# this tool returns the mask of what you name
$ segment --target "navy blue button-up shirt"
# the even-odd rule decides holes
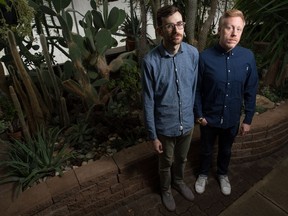
[[[191,130],[194,125],[194,119],[193,108],[195,99],[195,95],[197,83],[197,79],[199,56],[198,50],[194,47],[186,43],[182,42],[177,54],[173,56],[166,51],[162,44],[156,47],[152,50],[144,57],[142,67],[143,74],[142,76],[143,94],[144,116],[149,138],[154,141],[157,137],[157,134],[173,137],[178,136]]]
[[[195,110],[195,118],[205,117],[210,126],[222,128],[228,128],[237,125],[240,121],[241,111],[244,104],[244,109],[245,115],[243,123],[251,124],[255,110],[256,96],[258,85],[258,77],[255,59],[253,53],[248,49],[238,46],[227,53],[219,44],[211,48],[207,49],[200,53],[199,64],[199,69],[198,80],[194,110]]]

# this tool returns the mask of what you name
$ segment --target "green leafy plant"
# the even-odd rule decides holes
[[[137,15],[135,11],[131,14],[133,15],[131,16],[127,14],[126,15],[125,19],[120,28],[125,34],[128,38],[132,38],[139,37],[141,33],[141,22]]]
[[[270,100],[270,101],[274,102],[278,102],[282,99],[277,95],[277,91],[274,89],[268,86],[265,86],[260,89],[261,94]]]
[[[5,96],[1,96],[0,99],[0,133],[2,133],[6,131],[10,133],[14,132],[18,126],[20,127],[19,119],[18,119],[15,107],[13,106],[12,102],[9,98]]]
[[[120,118],[124,118],[128,116],[129,114],[129,112],[128,105],[120,102],[114,101],[111,99],[108,104],[107,109],[107,111],[105,115],[108,118],[115,118],[119,119]]]
[[[115,139],[111,141],[111,148],[113,148],[117,150],[117,151],[121,151],[122,149],[130,147],[136,145],[138,142],[140,138],[140,140],[146,135],[146,131],[144,127],[142,126],[137,126],[133,128],[128,128],[124,131],[122,133],[120,137],[116,137]]]
[[[92,140],[94,131],[94,128],[90,127],[89,124],[83,121],[80,121],[80,122],[73,124],[66,132],[66,139],[70,146],[80,146],[86,142]]]
[[[34,17],[34,8],[30,7],[27,0],[7,0],[5,1],[1,1],[0,4],[0,27],[1,25],[0,34],[1,38],[7,36],[7,30],[11,30],[20,36],[24,36],[31,35],[32,28],[31,24]]]
[[[263,113],[267,111],[267,108],[265,108],[261,106],[256,106],[255,108],[255,112],[259,113],[259,114]]]
[[[6,121],[2,119],[1,121],[0,119],[0,134],[4,133],[7,129],[8,129],[9,125]]]
[[[16,111],[15,107],[14,107],[12,102],[8,97],[4,96],[0,96],[0,119],[2,119],[6,121],[12,121],[16,116]]]
[[[288,54],[287,50],[288,38],[288,30],[282,27],[287,25],[287,20],[288,18],[287,13],[288,1],[268,0],[259,1],[255,0],[237,0],[236,3],[235,8],[242,10],[245,14],[246,24],[242,37],[242,42],[246,43],[245,46],[254,47],[260,49],[259,51],[263,57],[262,67],[267,69],[268,71],[265,77],[265,84],[280,86],[284,84],[287,79],[287,74]]]
[[[115,90],[113,91],[116,96],[113,101],[113,106],[110,106],[110,108],[115,108],[123,111],[123,109],[120,109],[121,107],[126,109],[128,111],[137,108],[137,109],[142,107],[141,104],[141,86],[140,71],[138,67],[137,68],[137,63],[131,59],[130,60],[126,60],[122,67],[120,68],[119,73],[115,78],[110,80],[109,84],[109,88]],[[115,103],[118,103],[117,107],[115,107]],[[111,102],[110,105],[112,105]]]
[[[61,176],[62,174],[63,167],[68,159],[72,157],[72,154],[69,149],[67,145],[60,142],[59,143],[61,130],[57,128],[53,128],[49,129],[41,128],[38,132],[30,141],[25,143],[19,140],[15,140],[8,146],[10,147],[5,154],[8,154],[8,160],[4,161],[0,161],[0,167],[2,167],[6,170],[6,174],[0,178],[0,184],[11,182],[17,183],[16,191],[17,195],[22,189],[22,191],[26,189],[36,183],[42,178],[48,176],[54,176],[57,171]]]

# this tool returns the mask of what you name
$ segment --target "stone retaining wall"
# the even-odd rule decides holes
[[[126,149],[117,153],[112,157],[96,161],[76,169],[67,172],[61,177],[54,177],[23,192],[8,208],[5,215],[10,216],[20,215],[31,216],[46,216],[51,215],[64,216],[79,216],[106,215],[115,209],[128,204],[142,196],[158,189],[157,158],[151,146],[147,143],[143,143]],[[265,157],[288,143],[288,104],[284,104],[274,109],[254,117],[253,126],[251,133],[244,137],[238,136],[233,146],[232,158],[231,163],[236,163],[254,160]],[[199,160],[199,129],[197,125],[195,129],[189,155],[186,173],[191,175]]]

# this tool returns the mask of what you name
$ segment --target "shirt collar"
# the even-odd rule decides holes
[[[223,55],[229,56],[233,56],[235,54],[235,50],[237,50],[237,46],[236,46],[231,50],[228,52],[226,52],[226,50],[220,46],[219,42],[218,44],[215,45],[215,49],[220,53]]]
[[[158,47],[158,49],[162,57],[174,57],[175,55],[170,54],[164,47],[162,41],[161,42],[161,43]],[[177,55],[184,52],[186,48],[183,44],[183,41],[180,45],[179,49],[176,55]]]

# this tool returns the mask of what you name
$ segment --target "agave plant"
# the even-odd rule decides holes
[[[31,186],[42,178],[48,176],[54,176],[57,171],[61,176],[64,164],[72,155],[69,150],[67,145],[63,145],[59,143],[59,136],[61,132],[58,128],[46,129],[42,128],[30,141],[25,143],[20,140],[15,140],[9,145],[10,147],[5,154],[9,153],[8,154],[8,160],[0,161],[0,167],[4,167],[6,171],[6,175],[0,177],[0,184],[12,182],[18,183],[16,189],[17,194]]]
[[[246,25],[242,40],[252,47],[257,42],[267,47],[263,50],[260,51],[263,58],[262,67],[269,69],[265,77],[265,84],[280,86],[285,84],[285,77],[287,77],[288,72],[287,68],[288,60],[288,29],[283,27],[287,26],[288,18],[287,7],[288,9],[288,0],[264,0],[260,1],[256,0],[237,0],[236,3],[235,8],[242,10],[246,17]]]

